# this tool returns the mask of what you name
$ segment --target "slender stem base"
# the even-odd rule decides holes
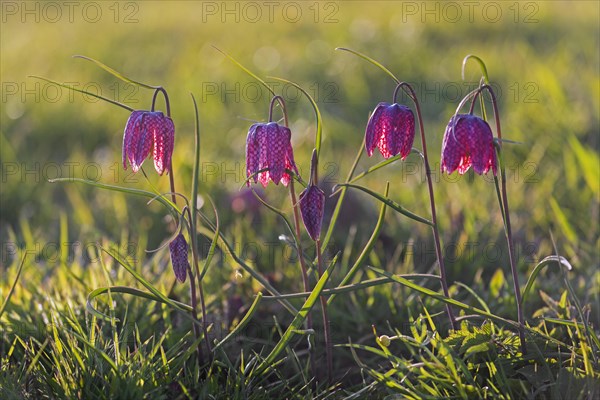
[[[521,294],[516,265],[513,244],[512,233],[508,201],[506,187],[506,176],[504,172],[504,168],[501,169],[502,179],[502,202],[504,211],[503,214],[505,218],[505,232],[507,241],[510,264],[513,281],[513,285],[517,310],[519,326],[519,335],[522,353],[527,354],[524,329],[524,317],[521,299]]]
[[[445,296],[449,298],[450,297],[447,282],[447,278],[444,260],[441,248],[437,219],[434,194],[431,173],[431,169],[428,160],[427,146],[424,129],[422,116],[420,106],[418,100],[414,91],[409,84],[403,82],[398,84],[406,87],[409,92],[409,96],[414,102],[417,113],[418,120],[423,151],[422,153],[425,169],[429,196],[432,220],[436,255],[440,270],[441,285]],[[453,330],[457,330],[457,323],[450,305],[446,304],[446,309],[451,326]]]
[[[326,352],[326,358],[328,382],[329,386],[333,381],[333,357],[332,355],[333,349],[331,337],[330,321],[328,316],[327,307],[327,300],[325,296],[320,296],[320,300],[322,311],[324,331]],[[320,240],[316,240],[316,245],[318,264],[319,277],[321,277],[323,273],[323,268],[321,247]]]
[[[292,205],[296,238],[296,249],[301,269],[304,292],[311,292],[307,268],[305,262],[301,246],[299,242],[301,233],[300,226],[299,208],[294,186],[294,181],[292,178],[289,184],[290,200]],[[315,370],[314,349],[311,347],[309,350],[310,370],[314,376]],[[306,330],[312,330],[313,328],[312,316],[309,312],[306,319]]]

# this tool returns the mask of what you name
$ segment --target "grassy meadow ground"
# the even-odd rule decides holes
[[[228,2],[206,1],[38,2],[2,1],[0,48],[2,99],[0,131],[0,398],[441,398],[592,398],[600,396],[600,229],[600,118],[600,6],[594,1],[498,2],[323,1]],[[328,307],[334,351],[334,384],[312,380],[307,344],[310,339],[319,375],[323,375],[324,345],[319,304],[312,310],[315,336],[298,331],[276,360],[280,363],[264,373],[253,372],[279,341],[294,316],[278,302],[263,298],[246,324],[213,353],[213,361],[197,367],[190,318],[165,304],[119,292],[99,296],[90,303],[115,320],[103,321],[85,309],[89,293],[100,287],[127,286],[148,291],[132,271],[169,298],[190,304],[189,285],[176,283],[166,246],[157,251],[173,234],[173,226],[163,206],[146,198],[77,183],[50,183],[53,178],[82,178],[110,185],[168,192],[168,178],[156,176],[146,161],[149,181],[121,165],[122,133],[129,114],[124,109],[31,77],[42,76],[139,108],[149,109],[153,92],[123,82],[75,54],[96,58],[132,79],[167,88],[177,133],[173,158],[176,188],[190,196],[194,156],[194,114],[190,92],[198,101],[201,137],[199,188],[205,214],[214,222],[213,201],[218,214],[220,231],[233,248],[219,246],[203,280],[211,343],[219,343],[242,320],[263,287],[238,261],[262,276],[283,295],[303,291],[296,254],[280,235],[289,233],[283,221],[243,189],[245,140],[249,124],[268,119],[268,92],[212,46],[227,52],[267,81],[287,100],[295,159],[306,181],[315,134],[314,110],[296,88],[267,77],[281,77],[298,83],[314,97],[323,117],[323,138],[319,172],[325,192],[344,180],[363,139],[367,118],[379,101],[390,101],[395,82],[372,65],[335,47],[348,47],[371,56],[414,87],[422,106],[443,247],[453,299],[493,314],[492,318],[471,317],[472,310],[461,310],[463,325],[459,332],[449,333],[443,303],[422,291],[391,282],[338,294]],[[525,302],[530,354],[520,355],[510,322],[517,319],[501,215],[492,176],[439,174],[443,130],[461,99],[478,85],[481,73],[474,62],[461,80],[461,62],[468,53],[483,58],[499,100],[503,137],[520,143],[504,145],[508,190],[521,289],[542,258],[559,253],[574,267],[567,273],[553,262],[540,270]],[[431,231],[388,208],[378,237],[351,283],[380,278],[369,266],[395,274],[438,274]],[[350,190],[327,250],[326,262],[339,253],[327,288],[337,287],[362,252],[377,222],[381,204],[362,192]],[[391,199],[419,215],[430,216],[423,164],[415,154],[366,176],[360,183],[381,194],[389,180]],[[291,208],[285,188],[269,184],[262,195],[291,218]],[[358,173],[382,160],[379,154],[359,159]],[[100,248],[115,248],[131,267],[129,271]],[[421,289],[440,290],[436,280],[412,280]],[[212,236],[201,236],[200,254],[206,258]],[[327,198],[324,230],[337,200]],[[304,232],[300,243],[313,255],[315,247]],[[294,297],[289,303],[298,310],[304,301]],[[389,346],[380,339],[383,334],[393,338]]]

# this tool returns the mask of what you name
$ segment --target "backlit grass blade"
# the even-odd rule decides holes
[[[303,324],[310,311],[319,299],[319,297],[325,286],[337,261],[338,253],[316,284],[312,292],[296,315],[275,347],[271,352],[259,365],[253,372],[253,374],[261,374],[270,368],[278,356],[288,345],[292,339],[302,327]]]
[[[169,199],[163,195],[139,189],[129,188],[120,186],[104,184],[104,183],[94,181],[78,178],[57,178],[47,180],[51,183],[62,182],[73,182],[82,183],[102,189],[103,189],[146,197],[157,200],[171,211],[177,214],[181,213],[177,206]]]
[[[225,238],[222,232],[218,232],[220,242],[219,246],[221,249],[225,248],[237,264],[248,273],[273,295],[281,295],[268,281],[267,279],[243,261],[235,252],[233,248]],[[288,300],[282,299],[281,303],[289,312],[295,315],[297,311]],[[215,232],[205,227],[200,227],[199,229],[201,233],[208,237],[212,237]],[[205,221],[209,222],[206,218]]]
[[[92,304],[92,300],[101,295],[108,293],[120,293],[133,295],[140,298],[144,298],[171,306],[175,305],[178,310],[191,312],[192,308],[188,305],[174,300],[167,302],[151,293],[145,292],[131,287],[121,286],[111,286],[109,287],[103,287],[96,289],[89,293],[86,304],[86,310],[91,314],[103,320],[111,321],[112,319],[94,308]],[[116,322],[120,319],[115,318]]]
[[[369,268],[378,274],[386,277],[394,281],[428,296],[445,303],[465,310],[512,326],[518,328],[518,323],[508,320],[485,311],[468,305],[453,299],[445,297],[444,295],[427,288],[421,286],[410,281],[399,275],[395,275],[383,270],[369,266]]]
[[[323,296],[328,296],[336,294],[348,293],[353,292],[358,290],[390,283],[394,281],[386,277],[380,277],[352,284],[323,290],[321,294]],[[299,293],[293,293],[276,296],[263,296],[263,299],[270,300],[304,298],[310,295],[310,292],[301,292]],[[405,274],[401,276],[407,279],[412,280],[427,278],[431,278],[439,280],[439,276],[431,274]]]
[[[321,247],[324,249],[328,248],[330,240],[331,240],[336,223],[341,211],[342,206],[345,198],[346,193],[348,189],[347,187],[343,187],[339,196],[325,235],[321,243]],[[346,181],[349,181],[352,177],[354,173],[362,155],[364,148],[364,140],[359,148],[352,165],[349,171],[347,176]]]
[[[67,89],[85,94],[99,99],[118,106],[123,108],[129,111],[134,111],[134,109],[126,105],[121,103],[99,95],[93,93],[60,83],[56,81],[38,76],[34,75],[29,75],[29,77],[45,81]]]
[[[365,259],[367,258],[376,242],[383,224],[384,219],[387,206],[385,203],[382,203],[378,219],[374,229],[367,243],[353,265],[342,280],[339,286],[343,286],[351,280],[362,265]],[[383,195],[387,198],[389,191],[389,183],[388,181]],[[332,302],[335,297],[335,295],[328,298],[328,305]]]
[[[231,339],[237,335],[248,323],[258,308],[258,306],[262,298],[262,293],[259,292],[256,297],[249,310],[248,310],[243,318],[235,328],[222,340],[212,349],[215,351],[226,343]]]
[[[150,283],[145,279],[115,251],[110,249],[106,249],[100,245],[99,248],[109,255],[114,259],[124,268],[139,282],[151,292],[152,294],[163,302],[172,307],[177,309],[181,309],[177,303],[167,297],[157,289]]]
[[[158,89],[160,86],[154,86],[142,83],[126,77],[120,73],[108,66],[99,61],[89,57],[81,55],[74,55],[73,58],[80,58],[91,62],[95,64],[110,74],[123,81],[130,84],[142,87],[149,89]]]
[[[379,68],[393,79],[396,83],[400,83],[400,80],[389,70],[384,66],[375,60],[364,54],[354,50],[346,48],[340,47],[339,47],[335,49],[348,52],[353,54],[367,61],[375,66]]]
[[[271,78],[291,85],[295,87],[305,95],[311,104],[315,113],[316,123],[316,127],[315,146],[317,153],[317,159],[320,154],[321,143],[322,139],[322,116],[319,109],[317,104],[311,95],[307,92],[299,85],[294,82],[290,81],[286,79],[275,77],[269,77]]]
[[[357,175],[348,182],[353,183],[359,180],[364,177],[370,173],[375,171],[401,159],[403,155],[399,154],[398,155],[391,157],[380,162],[368,168],[368,169]],[[413,148],[410,153],[421,154],[418,150]]]
[[[211,46],[218,51],[226,57],[232,62],[249,75],[253,78],[257,80],[259,82],[274,96],[276,95],[272,88],[263,80],[243,65],[230,55],[215,46]]]
[[[565,258],[561,256],[552,255],[546,257],[537,264],[530,275],[522,294],[521,302],[523,305],[534,283],[537,276],[541,270],[541,269],[550,264],[557,264],[564,267],[570,271],[573,269],[570,263]]]
[[[432,222],[425,218],[419,216],[407,210],[396,202],[373,191],[365,187],[348,183],[344,183],[340,184],[337,184],[336,187],[349,187],[353,188],[358,189],[370,195],[388,206],[403,215],[418,222],[431,226],[433,226]]]
[[[10,289],[5,299],[5,300],[0,308],[0,318],[1,318],[10,300],[14,292],[15,288],[17,284],[23,268],[26,257],[27,254],[25,254],[22,259],[17,271],[17,273],[14,281],[10,288]]]

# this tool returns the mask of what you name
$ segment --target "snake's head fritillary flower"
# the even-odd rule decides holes
[[[187,274],[188,269],[190,266],[188,259],[188,245],[183,235],[184,234],[179,233],[169,244],[170,255],[172,264],[173,270],[177,279],[181,282],[185,282]]]
[[[457,114],[451,118],[446,128],[443,140],[441,159],[441,171],[450,174],[456,170],[462,175],[472,166],[475,172],[480,175],[486,173],[491,169],[496,176],[497,162],[492,131],[487,122],[476,116],[469,114]]]
[[[277,184],[280,182],[287,186],[291,178],[287,170],[293,171],[298,175],[298,171],[294,161],[293,150],[291,144],[291,132],[289,128],[280,125],[275,122],[253,124],[249,130],[246,143],[246,173],[248,180],[246,185],[250,186],[250,179],[254,179],[255,184],[258,180],[265,188],[270,180]]]
[[[317,241],[320,236],[324,212],[325,198],[325,193],[317,186],[313,184],[311,184],[299,195],[299,205],[303,222],[308,233],[312,240]]]
[[[325,194],[317,185],[318,179],[317,175],[318,167],[318,152],[314,148],[311,159],[311,173],[307,188],[299,195],[299,206],[303,222],[308,233],[312,240],[315,241],[319,240],[320,236],[324,212],[325,198]]]
[[[157,112],[136,110],[132,112],[128,120],[124,131],[123,144],[123,156],[122,160],[125,169],[127,169],[127,160],[131,165],[133,172],[138,172],[146,158],[152,153],[153,155],[155,169],[161,176],[165,170],[169,171],[171,166],[171,161],[174,144],[174,125],[172,119],[161,112]]]
[[[365,145],[368,156],[372,156],[374,149],[378,148],[385,159],[401,154],[401,159],[405,159],[412,149],[415,133],[415,119],[412,110],[408,107],[396,103],[392,104],[383,102],[378,104],[370,118],[367,125],[365,135]]]

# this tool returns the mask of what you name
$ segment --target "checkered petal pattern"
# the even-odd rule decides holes
[[[400,154],[402,159],[405,159],[412,149],[415,133],[415,120],[414,115],[411,109],[403,105],[381,102],[375,109],[368,122],[365,133],[365,146],[368,156],[372,156],[374,149],[378,148],[383,157],[386,159]]]
[[[138,172],[146,158],[153,153],[154,164],[156,171],[161,175],[170,169],[171,165],[172,154],[174,146],[174,125],[172,120],[161,112],[155,112],[136,110],[130,116],[126,124],[123,139],[123,154],[122,159],[124,168],[127,169],[127,161],[131,165],[133,172]]]
[[[183,235],[184,234],[179,233],[169,244],[170,255],[173,269],[176,277],[181,283],[185,282],[187,274],[188,269],[190,266],[188,259],[188,245]]]
[[[265,188],[271,180],[276,184],[283,183],[286,187],[291,178],[286,169],[299,173],[294,161],[293,150],[291,144],[291,131],[286,127],[280,125],[274,122],[268,123],[260,123],[252,125],[249,130],[246,142],[246,175],[248,179],[247,184],[249,186],[251,180],[260,182]]]
[[[315,185],[310,185],[299,195],[299,203],[302,220],[309,235],[314,241],[318,240],[320,236],[324,212],[325,194],[320,188]]]
[[[493,141],[493,135],[491,129],[485,120],[470,114],[458,114],[451,118],[446,128],[442,144],[441,163],[441,171],[450,174],[456,170],[461,175],[467,172],[472,165],[474,171],[480,175],[485,174],[491,169],[496,176],[497,171],[497,161]]]

